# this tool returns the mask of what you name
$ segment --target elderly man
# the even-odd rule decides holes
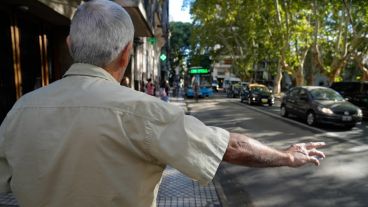
[[[297,167],[309,163],[320,164],[314,156],[324,157],[323,153],[315,149],[324,143],[295,144],[286,150],[280,151],[266,146],[244,135],[231,133],[220,128],[206,126],[194,117],[185,115],[181,109],[161,101],[156,98],[120,85],[131,54],[134,31],[132,22],[126,11],[116,3],[106,0],[96,0],[85,3],[79,7],[71,23],[70,34],[67,41],[74,63],[66,73],[62,79],[23,96],[14,106],[2,124],[0,130],[0,192],[12,191],[21,206],[83,207],[96,206],[130,206],[139,207],[156,206],[155,201],[161,177],[166,165],[170,165],[192,178],[204,184],[208,183],[213,177],[221,161],[247,166],[260,167],[288,166]]]

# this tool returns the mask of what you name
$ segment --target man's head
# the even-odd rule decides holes
[[[120,57],[125,50],[130,47],[134,37],[134,27],[129,15],[120,5],[108,0],[94,0],[85,3],[79,6],[71,22],[69,38],[68,43],[71,55],[76,63],[86,63],[98,66],[104,68]]]

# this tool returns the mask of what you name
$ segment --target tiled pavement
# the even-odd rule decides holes
[[[198,182],[192,180],[178,171],[170,167],[167,167],[164,172],[162,183],[161,183],[157,199],[157,206],[160,207],[222,207],[221,202],[214,184],[211,182],[206,186],[200,186]],[[170,97],[170,103],[177,105],[183,108],[186,113],[188,113],[187,107],[181,91],[179,93],[179,97]]]
[[[14,207],[18,206],[16,200],[12,194],[8,194],[2,193],[0,195],[0,207]]]
[[[173,168],[167,167],[164,172],[157,199],[157,206],[160,207],[222,207],[222,205],[215,187],[211,181],[207,186],[200,186],[198,182],[192,180]],[[0,207],[16,207],[17,205],[16,200],[12,194],[0,194]],[[181,92],[179,97],[170,97],[170,103],[182,107],[185,112],[187,112],[187,107]]]
[[[214,185],[212,182],[206,186],[200,186],[198,182],[192,180],[171,167],[167,167],[164,172],[164,176],[162,182],[160,186],[159,193],[157,199],[157,206],[160,207],[220,207],[222,206],[219,199]]]

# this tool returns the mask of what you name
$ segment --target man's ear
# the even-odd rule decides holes
[[[129,42],[123,50],[121,56],[119,63],[120,66],[124,68],[126,68],[129,63],[131,54],[132,46],[132,42]]]

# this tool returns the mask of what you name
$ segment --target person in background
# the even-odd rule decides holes
[[[152,84],[152,80],[150,77],[148,80],[147,78],[146,89],[146,93],[149,95],[154,96],[155,87],[153,83]]]
[[[168,81],[163,80],[160,87],[160,96],[161,100],[166,101],[164,102],[169,102],[169,89],[170,91]]]
[[[195,97],[196,102],[198,102],[200,89],[199,85],[197,80],[195,80],[193,84],[194,97]]]
[[[169,81],[167,80],[165,81],[164,82],[164,88],[167,95],[169,96],[170,92],[170,88]]]
[[[91,0],[79,6],[71,22],[70,31],[67,41],[74,63],[60,80],[22,96],[7,115],[0,127],[0,192],[13,192],[20,206],[74,207],[107,206],[141,207],[156,206],[156,197],[165,167],[169,165],[203,184],[207,184],[214,176],[221,162],[253,167],[275,167],[286,166],[296,168],[310,163],[320,165],[319,157],[324,158],[324,153],[315,149],[326,145],[321,142],[299,143],[282,150],[271,148],[246,135],[230,132],[222,128],[208,126],[193,116],[186,115],[180,107],[166,103],[152,96],[120,85],[132,52],[134,33],[134,26],[128,14],[122,6],[108,0]]]
[[[128,76],[125,76],[123,79],[122,84],[123,86],[130,87],[130,81]]]

